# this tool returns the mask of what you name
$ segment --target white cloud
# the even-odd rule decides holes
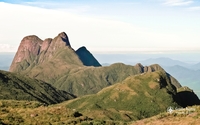
[[[31,35],[37,35],[42,39],[50,37],[54,37],[60,32],[64,31],[68,34],[72,47],[76,49],[81,46],[86,46],[88,49],[93,51],[98,50],[103,51],[110,50],[115,51],[130,50],[143,50],[149,48],[155,49],[156,48],[174,48],[179,48],[199,46],[199,37],[198,32],[195,31],[197,35],[191,33],[186,35],[184,34],[172,32],[165,32],[163,28],[159,31],[152,28],[138,26],[133,23],[128,23],[120,21],[97,18],[98,16],[85,15],[58,10],[46,9],[42,8],[19,5],[8,4],[0,2],[0,15],[1,19],[0,28],[1,26],[0,35],[0,44],[9,44],[12,46],[18,46],[21,40],[24,36]],[[164,24],[169,24],[158,20],[154,17],[146,19],[150,27],[152,22],[161,25],[160,22]],[[10,47],[7,47],[6,51]],[[175,29],[171,29],[174,31]],[[191,41],[190,43],[187,41]],[[168,22],[168,20],[165,21]]]
[[[0,44],[0,52],[16,52],[17,51],[17,47],[16,46],[12,46],[8,44]]]
[[[200,6],[195,6],[193,7],[189,7],[188,10],[193,11],[199,11],[200,10]]]
[[[34,1],[30,2],[22,2],[17,4],[28,6],[37,7],[48,9],[60,10],[68,12],[79,13],[83,13],[89,11],[91,7],[88,5],[75,4],[65,1],[59,1],[61,2],[57,1]]]
[[[184,6],[192,4],[194,1],[192,0],[165,0],[164,3],[165,5],[174,6]]]

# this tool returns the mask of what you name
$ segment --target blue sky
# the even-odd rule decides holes
[[[0,17],[1,21],[0,28],[0,51],[15,51],[23,37],[25,36],[34,34],[38,36],[42,39],[49,37],[55,37],[60,32],[65,31],[68,35],[72,46],[76,49],[81,46],[86,46],[90,51],[107,52],[116,52],[154,51],[158,52],[169,51],[199,51],[200,49],[200,4],[199,0],[108,0],[110,1],[102,0],[63,0],[51,1],[34,0],[30,1],[22,0],[5,0],[0,2]]]

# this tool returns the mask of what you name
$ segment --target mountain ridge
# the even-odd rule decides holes
[[[37,79],[46,82],[59,89],[68,92],[77,96],[83,96],[89,94],[94,94],[98,92],[102,89],[106,87],[122,81],[130,76],[141,74],[148,72],[164,71],[169,78],[170,82],[177,88],[175,89],[181,88],[180,84],[174,77],[169,74],[160,66],[156,64],[148,66],[144,66],[140,63],[136,64],[135,66],[127,65],[120,63],[113,64],[109,66],[101,66],[100,64],[90,52],[84,46],[75,51],[71,46],[67,34],[64,32],[60,32],[54,39],[48,38],[43,41],[36,36],[28,36],[22,39],[19,47],[11,66],[10,71],[25,75],[33,79]],[[21,61],[19,63],[18,59]]]
[[[28,36],[22,39],[20,45],[13,61],[10,67],[10,71],[19,73],[31,77],[31,78],[41,80],[51,84],[52,85],[57,88],[68,92],[73,94],[77,96],[82,96],[86,94],[91,94],[96,93],[105,87],[120,82],[130,75],[134,75],[139,74],[146,72],[163,71],[164,69],[158,65],[144,66],[139,63],[134,66],[122,64],[121,63],[113,64],[107,67],[102,67],[100,64],[90,52],[84,46],[79,48],[76,52],[71,46],[67,34],[61,31],[54,39],[47,39],[43,41],[35,36]],[[181,87],[180,83],[174,78],[168,74],[174,86],[178,88]],[[29,51],[33,49],[33,52]]]

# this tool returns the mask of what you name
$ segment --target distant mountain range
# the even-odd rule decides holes
[[[151,58],[146,60],[140,61],[141,63],[145,65],[158,64],[164,67],[180,66],[190,69],[195,70],[200,70],[200,63],[195,64],[191,64],[183,62],[178,60],[174,60],[169,58],[165,58],[164,57],[160,58]]]
[[[185,67],[191,66],[189,64],[182,62],[178,60],[174,60],[169,58],[165,58],[163,57],[161,58],[152,58],[145,60],[141,61],[141,63],[145,65],[154,64],[158,64],[165,67],[167,66],[168,67],[177,65]]]

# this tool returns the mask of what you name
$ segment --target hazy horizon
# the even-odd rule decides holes
[[[181,61],[185,63],[191,64],[195,64],[200,63],[200,58],[198,58],[200,54],[200,51],[192,51],[188,52],[184,51],[178,51],[174,52],[170,51],[164,51],[160,52],[156,51],[143,51],[145,52],[139,51],[103,51],[105,52],[97,51],[91,51],[88,49],[97,59],[100,63],[111,63],[120,62],[125,63],[141,61],[148,59],[154,58],[169,58],[175,60]],[[0,52],[0,55],[13,55],[13,58],[16,52]],[[11,58],[10,56],[9,58]]]

